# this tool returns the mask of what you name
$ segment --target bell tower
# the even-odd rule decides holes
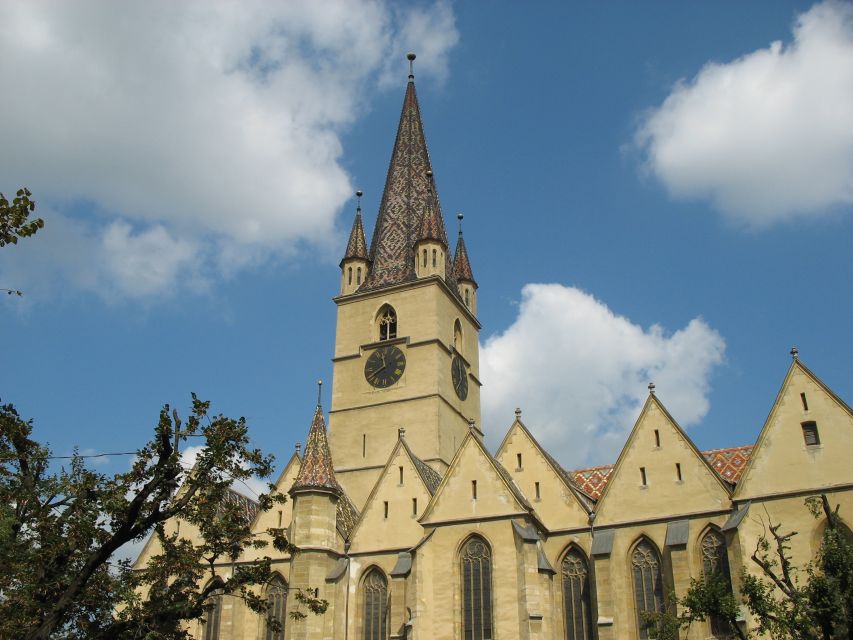
[[[462,247],[466,269],[458,281],[459,247],[452,261],[434,175],[427,148],[411,65],[416,55],[409,53],[410,71],[395,143],[369,251],[364,253],[360,203],[342,266],[341,295],[335,298],[337,313],[331,409],[329,413],[329,439],[337,479],[358,508],[362,507],[396,442],[399,428],[406,428],[407,441],[418,456],[440,472],[445,470],[468,431],[470,422],[480,426],[479,328],[470,291],[468,305],[464,298],[465,287],[475,289],[466,250]],[[349,268],[365,270],[362,282],[349,281]]]

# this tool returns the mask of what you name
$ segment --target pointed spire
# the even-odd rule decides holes
[[[362,219],[360,202],[363,191],[356,191],[357,201],[357,206],[356,213],[345,254],[341,262],[341,266],[345,260],[352,259],[357,259],[368,260],[367,248],[363,226]]]
[[[314,490],[318,489],[333,492],[340,495],[342,490],[335,477],[330,449],[328,443],[322,407],[318,403],[306,443],[299,473],[289,493],[307,490]]]
[[[427,176],[430,182],[430,193],[422,219],[416,242],[427,240],[435,240],[447,248],[446,239],[446,235],[443,231],[443,226],[439,220],[440,216],[438,209],[432,172],[427,170]]]
[[[396,138],[375,228],[373,232],[369,255],[371,268],[362,290],[371,290],[415,280],[414,246],[417,240],[428,201],[434,197],[434,212],[437,237],[448,247],[447,235],[437,194],[427,172],[432,170],[413,78],[411,75],[406,90]],[[446,278],[452,285],[452,264],[446,254]]]
[[[463,236],[462,229],[462,220],[464,217],[462,213],[458,213],[457,218],[459,221],[459,228],[458,237],[453,264],[453,271],[455,279],[459,281],[468,281],[476,285],[473,274]]]

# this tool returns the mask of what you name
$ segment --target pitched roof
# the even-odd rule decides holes
[[[701,452],[704,457],[721,478],[733,484],[738,482],[755,445],[746,445],[737,447],[717,449]],[[601,496],[613,470],[616,465],[611,464],[576,470],[570,472],[581,489],[597,500]]]
[[[319,404],[316,409],[308,436],[299,473],[289,492],[293,493],[300,490],[323,489],[342,495],[343,491],[335,477],[332,460],[327,438],[325,423],[321,406]]]
[[[414,259],[414,248],[431,191],[431,181],[426,172],[432,170],[413,79],[410,77],[406,91],[400,120],[376,224],[374,229],[369,255],[372,264],[366,280],[361,290],[371,290],[415,280]],[[436,194],[435,199],[435,213],[438,239],[448,245],[440,205]],[[446,256],[446,279],[450,284],[455,285],[449,256]]]
[[[359,519],[360,515],[358,510],[345,492],[342,489],[340,495],[336,509],[336,528],[345,540],[350,539],[351,533]]]
[[[453,264],[453,269],[454,277],[459,281],[466,280],[471,282],[476,285],[462,233],[460,228]]]
[[[400,441],[405,448],[424,484],[431,495],[433,496],[441,481],[442,476],[435,470],[415,455],[405,440],[401,438]]]
[[[363,225],[360,205],[357,210],[349,238],[345,254],[341,262],[348,259],[359,259],[368,260],[368,255]]]

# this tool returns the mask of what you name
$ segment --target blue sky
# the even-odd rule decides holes
[[[0,397],[35,420],[35,434],[58,453],[132,451],[149,437],[163,402],[186,412],[192,390],[222,413],[247,416],[255,443],[284,460],[308,431],[319,377],[330,382],[339,258],[354,214],[354,190],[363,188],[366,231],[372,231],[405,87],[407,50],[417,51],[416,84],[447,227],[464,211],[466,241],[479,287],[484,429],[494,448],[520,405],[527,425],[571,468],[614,461],[653,379],[659,396],[702,449],[752,443],[764,422],[797,344],[803,361],[846,401],[853,400],[851,301],[853,215],[853,5],[773,1],[748,3],[321,3],[216,3],[147,5],[3,3],[0,19],[17,38],[0,42],[0,67],[8,95],[0,104],[0,190],[8,194],[23,184],[32,189],[47,227],[36,237],[0,252],[0,286],[24,289],[25,296],[0,299],[3,348]],[[95,459],[105,471],[125,470],[127,457]]]

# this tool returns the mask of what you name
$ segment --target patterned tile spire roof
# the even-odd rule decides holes
[[[463,236],[462,231],[460,226],[453,264],[453,271],[455,279],[459,281],[470,281],[476,285],[469,259]]]
[[[403,103],[403,107],[376,224],[373,233],[369,255],[371,266],[367,279],[361,290],[371,290],[416,280],[414,265],[414,248],[431,192],[431,181],[426,172],[432,170],[413,78],[410,74]],[[435,213],[438,239],[448,246],[447,237],[437,193],[435,197]],[[452,291],[456,290],[450,257],[446,256],[446,279]]]
[[[368,260],[368,253],[363,226],[360,203],[357,207],[355,217],[344,256],[341,262],[350,259],[359,259]]]
[[[293,493],[303,490],[320,489],[334,492],[340,496],[343,492],[335,477],[330,449],[328,443],[324,418],[321,405],[318,403],[310,428],[299,473],[289,493]]]
[[[430,173],[430,192],[417,237],[417,241],[432,240],[437,241],[447,247],[446,237],[438,210],[434,184]]]

